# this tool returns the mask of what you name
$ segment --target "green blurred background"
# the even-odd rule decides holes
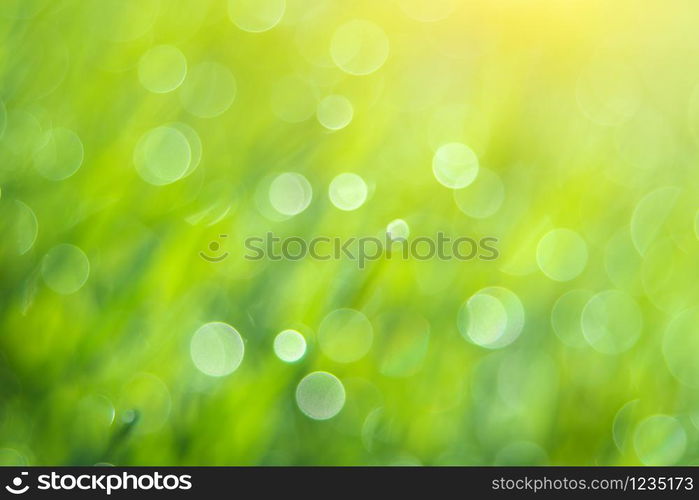
[[[562,465],[693,464],[699,459],[699,279],[697,225],[699,110],[699,5],[691,0],[230,0],[1,0],[0,5],[0,263],[0,464],[214,465],[219,464],[558,464]],[[500,257],[493,261],[378,259],[361,270],[349,260],[246,261],[243,239],[272,231],[279,236],[381,236],[396,218],[413,238],[437,234],[498,237]],[[275,335],[288,328],[302,333],[307,345],[300,360],[284,363],[274,348]],[[368,191],[340,185],[344,197],[361,199],[355,210],[341,210],[328,185],[343,171],[360,175]],[[216,320],[235,328],[197,339],[198,328]],[[454,186],[437,179],[439,157],[446,161]],[[457,152],[478,157],[478,166],[440,148],[457,143]],[[321,383],[300,384],[308,374],[321,371]],[[207,262],[200,254],[229,255],[220,262]]]

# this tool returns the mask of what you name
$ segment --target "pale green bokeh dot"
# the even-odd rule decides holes
[[[539,267],[546,276],[555,281],[569,281],[580,275],[587,265],[588,255],[587,245],[579,234],[569,229],[560,228],[552,230],[543,236],[537,245],[537,262]]]
[[[459,315],[460,319],[458,323],[462,324],[468,322],[468,327],[462,329],[465,333],[466,338],[475,344],[484,347],[488,347],[498,341],[502,336],[505,331],[507,323],[507,313],[504,307],[498,299],[486,294],[477,294],[469,299],[462,307]]]
[[[595,123],[605,126],[616,126],[630,119],[637,111],[642,100],[638,76],[630,66],[626,66],[622,61],[614,59],[600,59],[594,61],[583,70],[577,82],[576,91],[577,102],[582,114]]]
[[[201,161],[203,150],[201,139],[196,131],[190,126],[181,122],[174,122],[167,125],[167,127],[174,128],[184,135],[188,142],[190,149],[191,158],[187,169],[183,177],[189,176],[198,166]]]
[[[477,292],[462,305],[457,314],[457,326],[462,336],[467,340],[484,348],[495,349],[504,347],[512,343],[519,337],[524,325],[524,309],[520,300],[512,291],[503,287],[487,287]]]
[[[316,92],[314,86],[309,82],[297,76],[292,75],[286,76],[275,82],[271,89],[270,102],[271,109],[276,116],[283,121],[290,123],[300,123],[312,117],[316,110],[317,104]]]
[[[9,216],[10,223],[13,230],[12,236],[16,251],[21,255],[29,251],[33,246],[37,237],[39,224],[36,216],[33,210],[23,202],[16,200],[11,207],[11,212]]]
[[[390,48],[387,36],[379,26],[369,21],[361,20],[352,20],[339,27],[335,32],[331,40],[330,53],[334,63],[344,72],[354,75],[366,75],[377,71],[385,62],[388,57]]]
[[[232,105],[237,93],[237,83],[235,78],[228,68],[219,63],[213,62],[202,62],[192,67],[178,91],[180,101],[184,109],[193,115],[202,118],[211,118],[221,115]]]
[[[640,256],[632,241],[629,229],[626,227],[619,230],[610,238],[605,247],[604,254],[604,260],[605,270],[611,281],[618,288],[631,292],[635,291],[641,287],[641,277],[642,261]]]
[[[632,436],[633,426],[635,415],[638,409],[640,399],[635,399],[624,404],[617,412],[613,420],[612,427],[613,440],[620,452],[625,452]]]
[[[259,213],[267,219],[271,221],[283,221],[289,219],[290,215],[284,215],[275,208],[272,205],[270,194],[272,184],[279,174],[270,174],[263,177],[256,186],[253,198],[256,207]]]
[[[332,360],[341,363],[348,363],[356,361],[365,356],[371,347],[373,339],[373,329],[370,322],[363,313],[352,309],[344,308],[332,311],[322,320],[318,332],[318,341],[321,351]]]
[[[634,433],[634,448],[639,459],[644,465],[659,466],[667,466],[676,464],[683,456],[686,450],[687,440],[686,432],[680,422],[672,416],[659,414],[648,417],[639,423]]]
[[[42,260],[41,273],[44,281],[49,288],[60,294],[66,295],[74,293],[80,289],[88,279],[90,271],[90,264],[87,256],[79,247],[69,244],[60,244],[50,249]]]
[[[115,413],[114,406],[108,398],[99,394],[89,394],[81,399],[76,405],[70,427],[70,439],[75,442],[88,449],[105,445],[110,437],[111,431],[110,427],[114,421]]]
[[[0,145],[16,156],[22,158],[31,156],[37,147],[41,145],[42,133],[42,128],[41,124],[34,114],[20,109],[11,109],[7,114],[6,121],[7,125]]]
[[[355,210],[362,206],[366,200],[368,193],[368,188],[365,182],[359,175],[352,173],[341,173],[332,180],[329,186],[329,197],[333,205],[344,211],[350,211]]]
[[[383,407],[374,407],[366,416],[362,424],[361,433],[361,440],[365,449],[370,452],[374,452],[376,445],[386,441],[390,434],[390,422]]]
[[[286,6],[286,0],[228,0],[228,13],[229,17],[234,24],[242,30],[254,33],[264,32],[273,28],[280,22],[284,14]]]
[[[133,432],[140,435],[154,433],[161,429],[167,421],[170,415],[172,407],[172,399],[167,385],[158,377],[150,373],[142,372],[137,374],[124,385],[118,404],[120,419],[125,423],[134,423]]]
[[[45,132],[39,140],[39,145],[33,155],[33,164],[37,171],[43,176],[51,180],[58,181],[71,177],[82,165],[84,154],[83,144],[79,136],[74,132],[68,129],[58,127]]]
[[[617,354],[627,351],[638,341],[643,325],[643,319],[641,310],[636,302],[627,293],[617,290],[608,290],[599,293],[592,297],[584,307],[581,318],[581,325],[583,333],[587,341],[595,350],[607,354]]]
[[[329,95],[322,99],[318,105],[316,115],[319,122],[322,126],[330,130],[339,130],[345,128],[351,121],[353,117],[353,107],[351,102],[345,97],[341,95]]]
[[[153,129],[142,136],[134,150],[133,159],[136,170],[143,180],[151,184],[158,186],[170,184],[182,178],[188,170],[191,162],[191,150],[189,142],[183,133],[177,129],[169,126],[162,126]]]
[[[682,312],[673,318],[668,325],[663,338],[662,349],[666,363],[673,376],[683,383],[691,387],[699,388],[699,363],[696,358],[699,347],[699,308],[693,308]]]
[[[554,331],[558,338],[566,345],[577,348],[587,345],[582,329],[581,322],[582,311],[587,303],[594,294],[588,290],[577,289],[567,292],[560,297],[555,303],[551,311],[551,324]]]
[[[282,173],[271,182],[269,189],[269,197],[270,203],[274,209],[282,215],[293,216],[302,212],[310,205],[312,198],[312,188],[310,184],[303,175],[296,173]]]
[[[99,425],[108,426],[114,422],[115,416],[115,409],[110,399],[103,395],[99,394],[91,394],[83,398],[78,405],[79,408],[84,410],[90,414],[86,420],[92,421]]]
[[[185,57],[178,48],[170,45],[161,45],[150,48],[140,59],[138,66],[138,75],[141,85],[148,90],[154,93],[165,93],[173,91],[181,85],[185,78],[187,71],[187,62]]]
[[[296,390],[296,399],[298,407],[304,414],[313,419],[318,420],[327,420],[337,415],[342,409],[345,403],[346,395],[344,387],[341,381],[335,376],[330,373],[321,371],[317,371],[305,376],[299,383]]]
[[[479,219],[486,218],[496,213],[500,208],[503,202],[505,194],[504,186],[497,173],[481,167],[473,183],[462,189],[455,189],[453,192],[454,200],[461,211],[468,216]]]
[[[660,233],[673,208],[676,203],[681,190],[676,187],[669,186],[659,188],[649,193],[640,200],[634,210],[631,221],[631,234],[634,245],[640,254],[644,255]]]
[[[671,237],[661,237],[646,251],[641,263],[641,280],[645,296],[657,307],[663,311],[673,315],[687,308],[695,305],[699,299],[699,291],[695,274],[687,271],[696,267],[696,251],[688,252],[681,249]]]
[[[432,166],[433,172],[439,183],[449,188],[456,189],[464,188],[472,183],[475,179],[479,170],[479,162],[477,156],[469,147],[461,143],[456,142],[443,145],[438,148],[433,157]]]
[[[288,329],[281,332],[275,337],[273,346],[274,351],[278,358],[285,362],[290,363],[296,362],[304,356],[306,349],[306,341],[303,335],[297,331]]]
[[[190,356],[197,369],[206,375],[214,377],[221,377],[233,373],[240,365],[243,359],[245,349],[243,339],[236,329],[224,322],[211,322],[203,325],[193,334],[190,343]]]
[[[410,234],[410,229],[408,224],[405,220],[401,219],[396,219],[388,223],[386,230],[387,235],[391,240],[396,241],[403,241],[407,240]]]

